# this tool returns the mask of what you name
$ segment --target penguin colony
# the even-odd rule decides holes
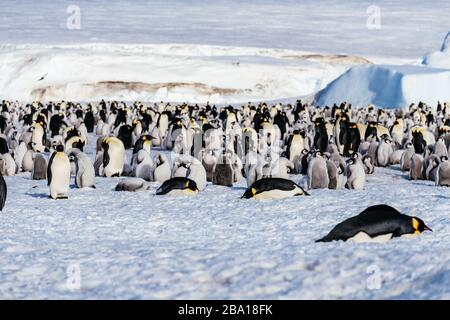
[[[128,177],[117,182],[116,191],[148,190],[151,182],[160,183],[155,195],[197,195],[207,188],[208,183],[230,187],[235,183],[246,180],[248,188],[241,197],[262,200],[309,195],[308,189],[339,189],[364,190],[367,175],[376,174],[377,167],[397,166],[412,180],[431,180],[438,186],[450,187],[450,105],[446,103],[432,107],[423,103],[413,104],[404,109],[384,110],[371,106],[356,108],[347,103],[320,108],[299,101],[294,104],[247,104],[240,107],[178,104],[107,101],[97,103],[81,104],[64,101],[56,102],[23,104],[11,101],[2,101],[0,120],[0,204],[2,209],[6,198],[6,185],[3,177],[29,171],[32,179],[47,179],[50,197],[54,199],[67,198],[70,194],[69,186],[72,178],[77,188],[95,188],[95,177]],[[95,159],[91,159],[83,150],[89,140],[97,135]],[[162,150],[167,150],[176,155],[173,159],[168,159]],[[339,238],[345,240],[350,237],[328,236],[324,240]],[[297,174],[297,181],[290,180],[289,175]],[[131,159],[127,160],[127,150],[131,151]]]

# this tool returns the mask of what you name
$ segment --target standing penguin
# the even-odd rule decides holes
[[[7,196],[7,186],[5,181],[3,177],[0,172],[0,211],[3,211],[3,207],[4,208]]]
[[[77,148],[73,148],[70,152],[69,158],[75,163],[75,183],[78,188],[95,188],[95,171],[94,166],[90,159],[87,155]]]
[[[34,124],[32,134],[31,141],[33,142],[32,147],[35,152],[44,152],[45,150],[46,139],[45,126],[38,122]]]
[[[155,166],[153,173],[153,177],[155,181],[162,183],[171,178],[171,171],[168,159],[167,158],[164,154],[160,153],[156,155],[154,160]]]
[[[153,177],[152,178],[152,173],[153,163],[150,155],[146,150],[142,149],[140,150],[139,150],[136,156],[135,165],[133,169],[134,176],[140,178],[141,178],[147,181],[151,181]]]
[[[22,170],[25,172],[30,172],[34,169],[33,168],[34,151],[32,147],[32,142],[30,142],[27,150],[24,155],[22,159]]]
[[[118,135],[118,139],[120,139],[121,140],[123,144],[125,149],[130,149],[132,146],[132,134],[133,130],[132,126],[128,125],[123,125],[119,128]]]
[[[424,178],[423,175],[423,165],[424,159],[422,155],[418,154],[414,154],[411,159],[410,168],[410,179],[413,180],[420,180]]]
[[[385,167],[389,165],[390,155],[392,154],[393,150],[392,145],[392,141],[388,138],[384,138],[379,144],[377,150],[377,162],[378,166],[383,167]]]
[[[301,134],[299,130],[294,130],[292,134],[289,138],[287,143],[286,152],[286,157],[291,161],[296,163],[298,156],[299,158],[301,154],[303,149],[305,148],[305,144],[304,139]]]
[[[314,122],[315,126],[314,147],[323,153],[326,152],[328,144],[328,134],[327,132],[324,118],[320,117],[321,118],[316,118]]]
[[[439,137],[436,142],[433,149],[434,152],[433,153],[440,157],[448,157],[448,152],[447,147],[443,138],[441,137]]]
[[[442,157],[441,158],[441,162],[437,170],[436,183],[437,186],[443,186],[450,187],[450,162],[448,157],[444,156]]]
[[[362,159],[362,162],[364,166],[365,172],[367,174],[373,174],[375,169],[374,165],[373,165],[371,157],[368,155],[364,155]]]
[[[418,235],[426,230],[433,231],[419,218],[402,214],[392,207],[385,205],[376,205],[366,209],[358,215],[348,219],[338,224],[324,237],[315,242],[328,242],[340,240],[344,241],[351,240],[355,242],[384,242],[397,237],[412,235]]]
[[[223,154],[215,164],[213,170],[213,176],[212,180],[213,184],[231,187],[233,184],[233,170],[230,157],[225,154]]]
[[[401,171],[409,171],[410,169],[410,165],[412,156],[414,155],[415,151],[413,144],[411,142],[407,142],[405,146],[405,150],[402,155],[400,162],[400,167]]]
[[[47,175],[48,185],[50,189],[50,197],[54,199],[64,199],[68,198],[68,193],[70,181],[70,173],[71,169],[70,162],[68,156],[64,152],[64,148],[62,145],[58,145],[55,152],[51,155],[47,169]]]
[[[348,159],[348,164],[346,170],[347,181],[346,186],[348,189],[361,190],[364,188],[365,180],[365,172],[364,167],[360,160],[353,158]]]
[[[316,151],[314,158],[311,159],[308,166],[307,175],[308,189],[313,189],[328,188],[329,182],[329,178],[327,166],[327,162],[320,151]]]
[[[113,137],[107,137],[102,141],[101,146],[103,150],[103,172],[104,176],[109,177],[117,177],[121,175],[123,171],[124,165],[125,153],[125,149],[122,141],[117,138]]]
[[[33,180],[45,180],[47,177],[47,161],[44,155],[40,153],[36,153],[34,156],[34,162],[33,166],[32,175],[31,175]]]

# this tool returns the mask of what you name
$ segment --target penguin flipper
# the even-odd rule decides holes
[[[7,186],[5,181],[3,177],[0,172],[0,211],[3,210],[6,201],[7,193]]]

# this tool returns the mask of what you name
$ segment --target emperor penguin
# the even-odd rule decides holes
[[[169,162],[167,158],[164,154],[160,153],[155,156],[154,161],[154,168],[153,175],[154,181],[156,181],[162,183],[171,178],[171,171]]]
[[[390,157],[389,162],[392,165],[399,165],[401,160],[402,155],[404,151],[405,150],[399,149],[393,152]]]
[[[149,181],[153,180],[153,173],[152,175],[153,167],[153,163],[150,154],[146,150],[142,149],[137,152],[135,163],[133,170],[133,173],[135,177],[141,178],[147,181]]]
[[[150,184],[146,181],[144,179],[133,177],[129,178],[126,178],[122,180],[116,185],[115,190],[116,191],[124,191],[133,192],[149,190],[150,188]]]
[[[38,122],[34,124],[31,138],[31,142],[33,142],[32,147],[35,152],[44,152],[45,150],[46,139],[45,128],[41,123]]]
[[[199,191],[203,191],[206,187],[207,182],[206,175],[206,170],[198,159],[194,157],[184,155],[179,157],[175,163],[175,167],[179,163],[178,169],[174,167],[174,172],[173,177],[179,177],[181,176],[186,177],[196,182],[196,185]]]
[[[431,155],[425,159],[424,164],[425,173],[425,177],[427,180],[436,181],[437,171],[438,168],[440,164],[441,159],[437,156],[435,155]]]
[[[64,199],[68,198],[68,193],[70,181],[70,173],[71,169],[70,162],[68,156],[64,152],[64,148],[62,145],[58,145],[55,152],[51,155],[47,169],[47,177],[48,185],[50,189],[50,197],[54,199]]]
[[[213,150],[208,149],[204,149],[201,151],[202,157],[202,164],[204,167],[206,171],[207,175],[207,181],[213,182],[214,168],[214,167],[216,163],[218,160],[215,155]]]
[[[27,151],[27,147],[24,141],[21,141],[18,146],[14,149],[14,159],[16,163],[16,173],[19,173],[22,169],[23,160],[24,156]]]
[[[341,240],[346,241],[351,240],[355,242],[385,242],[397,237],[418,235],[425,231],[433,231],[419,218],[402,214],[394,208],[387,205],[376,205],[366,209],[358,215],[350,218],[338,224],[324,237],[315,242],[328,242]]]
[[[305,143],[303,138],[300,132],[300,130],[294,130],[291,136],[289,137],[286,148],[286,157],[291,161],[296,163],[298,156],[299,158],[301,154],[303,149],[305,149]]]
[[[4,208],[7,196],[7,186],[2,174],[0,172],[0,211],[3,211],[3,207]]]
[[[322,155],[321,151],[316,151],[315,155],[310,161],[308,167],[307,173],[307,177],[308,189],[313,189],[328,188],[329,183],[330,181],[328,173],[327,164],[326,159]]]
[[[334,162],[330,160],[326,160],[326,164],[328,173],[329,181],[328,188],[331,189],[337,189],[338,185],[338,181],[339,177],[338,170],[339,170],[336,166]]]
[[[366,174],[365,173],[364,167],[362,163],[359,159],[351,158],[348,160],[348,164],[346,169],[346,173],[347,179],[346,186],[348,189],[361,190],[364,188]]]
[[[2,164],[1,173],[6,176],[12,176],[16,173],[17,169],[17,167],[16,163],[10,153],[5,153],[0,155],[0,159]]]
[[[371,157],[368,155],[364,155],[362,159],[362,162],[364,166],[365,172],[367,174],[373,174],[375,170],[375,166],[373,165]]]
[[[234,179],[233,174],[233,168],[231,162],[231,160],[228,154],[223,154],[218,160],[215,164],[213,170],[213,176],[212,180],[213,184],[231,187],[233,184]]]
[[[124,166],[125,154],[125,149],[122,141],[117,138],[113,137],[108,137],[103,140],[101,145],[103,150],[103,172],[104,176],[109,177],[117,177],[121,175],[123,171]]]
[[[389,165],[390,155],[392,154],[393,150],[392,145],[392,141],[388,138],[386,138],[381,141],[380,142],[377,149],[377,162],[378,166],[383,167],[385,167]]]
[[[95,171],[94,166],[89,157],[84,153],[80,150],[76,148],[72,148],[69,153],[69,157],[75,164],[75,183],[78,188],[95,188]]]
[[[436,181],[436,185],[439,186],[443,186],[450,187],[450,162],[448,157],[444,156],[441,156],[441,161],[437,170]]]
[[[262,178],[253,183],[245,192],[242,197],[243,198],[248,199],[252,198],[256,200],[268,200],[281,199],[289,197],[296,196],[309,195],[304,189],[292,181],[287,179],[279,178]]]
[[[410,164],[412,156],[415,154],[415,150],[413,145],[411,142],[407,142],[405,146],[405,150],[402,155],[400,162],[400,167],[401,171],[409,171],[410,169]]]
[[[30,141],[28,150],[25,153],[22,160],[22,171],[25,172],[31,172],[33,169],[33,165],[34,151],[32,147],[31,148],[32,142],[31,143]]]
[[[439,137],[434,145],[434,148],[433,153],[437,155],[439,157],[448,157],[448,152],[447,147],[443,138],[441,137]]]
[[[31,176],[33,180],[43,180],[47,179],[47,160],[45,156],[41,153],[35,153],[34,158],[33,168]]]
[[[424,159],[422,155],[416,153],[412,156],[410,166],[410,180],[421,180],[424,178],[423,175],[423,165]]]
[[[194,195],[198,194],[199,190],[196,185],[195,181],[185,177],[175,177],[165,181],[156,191],[156,195]]]

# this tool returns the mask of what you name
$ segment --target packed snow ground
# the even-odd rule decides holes
[[[112,191],[120,178],[96,178],[96,190],[70,189],[68,200],[49,200],[46,181],[32,181],[27,173],[5,178],[8,186],[8,198],[1,217],[0,238],[0,298],[35,299],[39,298],[126,299],[310,299],[346,298],[397,299],[450,299],[450,293],[450,203],[450,188],[436,187],[430,182],[410,181],[396,166],[386,169],[377,168],[376,173],[369,177],[364,191],[337,190],[311,190],[311,196],[264,202],[240,199],[246,187],[245,181],[230,188],[210,185],[195,197],[155,196],[156,182],[151,190],[135,193]],[[337,223],[360,212],[367,206],[386,202],[406,214],[420,216],[434,231],[412,239],[396,239],[384,244],[318,243],[313,241],[323,236]],[[78,267],[80,272],[80,290],[69,283]],[[91,137],[87,151],[93,160],[95,140]],[[292,175],[294,181],[300,180],[300,175]]]

